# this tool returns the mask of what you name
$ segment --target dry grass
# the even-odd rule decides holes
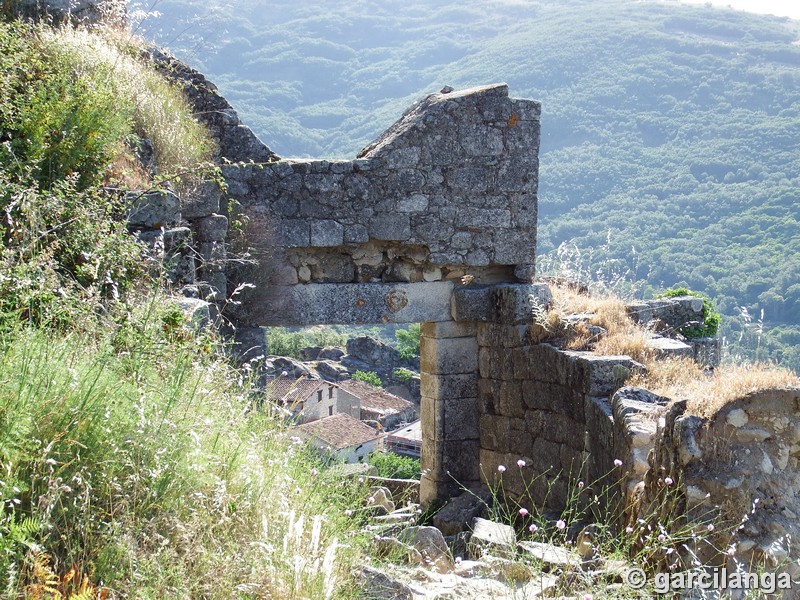
[[[688,412],[707,418],[729,402],[752,392],[777,387],[800,386],[800,379],[791,371],[769,363],[756,363],[744,365],[724,365],[709,373],[690,358],[657,358],[656,353],[648,344],[650,333],[647,329],[634,323],[628,315],[625,303],[619,298],[606,295],[587,295],[565,286],[551,285],[553,303],[550,311],[536,315],[532,336],[534,342],[549,339],[568,349],[589,350],[601,355],[627,355],[646,366],[645,373],[634,373],[625,384],[641,386],[665,397],[688,400]],[[585,321],[571,324],[565,320],[568,315],[586,314],[588,323],[604,328],[608,332],[598,338],[592,335]]]
[[[564,347],[573,350],[590,350],[601,355],[626,355],[640,362],[648,362],[654,358],[654,352],[646,345],[650,334],[643,328],[635,324],[627,314],[625,303],[619,298],[608,295],[591,295],[580,292],[570,287],[553,285],[551,289],[553,294],[553,304],[545,319],[537,318],[532,332],[534,340],[545,337],[547,333],[552,338],[557,338],[561,340]],[[586,322],[568,323],[564,318],[578,314],[588,314],[588,324],[601,327],[607,332],[598,338],[591,331]]]
[[[51,45],[73,53],[77,68],[83,71],[104,70],[120,100],[120,105],[132,109],[133,128],[138,136],[151,140],[159,173],[166,178],[174,178],[173,184],[189,192],[197,184],[196,175],[213,157],[215,146],[207,131],[192,115],[192,111],[180,88],[169,82],[148,65],[135,57],[141,50],[131,35],[109,28],[98,32],[66,27],[43,32],[43,37]]]
[[[709,418],[727,404],[750,393],[771,388],[800,387],[800,379],[793,372],[770,363],[757,363],[742,365],[727,364],[717,368],[711,375],[706,375],[701,368],[689,359],[673,359],[659,361],[648,366],[648,373],[643,376],[637,376],[628,383],[638,385],[661,395],[676,399],[687,399],[687,412],[705,418]]]

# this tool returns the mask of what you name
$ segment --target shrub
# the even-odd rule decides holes
[[[308,340],[305,335],[299,332],[289,332],[286,328],[280,327],[269,327],[266,334],[268,352],[273,355],[290,357],[300,359],[300,351],[309,344]]]
[[[667,289],[666,291],[656,297],[670,297],[693,296],[703,299],[703,319],[702,323],[689,323],[680,328],[680,333],[688,338],[714,337],[717,333],[721,320],[721,315],[717,312],[713,303],[708,297],[698,292],[693,291],[683,287]]]
[[[372,371],[364,371],[358,370],[352,375],[352,379],[364,382],[376,387],[382,387],[382,382],[376,372]]]
[[[419,358],[420,352],[420,342],[421,328],[420,324],[412,324],[406,329],[398,329],[395,334],[401,358],[408,359],[414,359]]]
[[[102,179],[102,168],[110,162],[114,142],[123,138],[131,131],[132,106],[120,102],[112,84],[113,76],[108,66],[99,63],[90,71],[79,71],[76,53],[49,43],[50,35],[43,34],[46,30],[29,26],[0,24],[0,52],[4,57],[0,71],[0,85],[4,98],[0,112],[0,128],[3,144],[0,150],[0,166],[22,181],[31,178],[44,189],[69,176],[77,177],[76,186],[79,191],[96,184]]]
[[[5,217],[0,229],[3,244],[0,251],[0,318],[12,318],[65,328],[92,321],[103,303],[118,298],[143,276],[140,248],[118,217],[122,209],[118,198],[95,189],[80,191],[77,177],[55,181],[49,189],[39,190],[35,185],[18,183],[9,179],[8,173],[0,170],[0,209]]]
[[[388,478],[411,479],[419,479],[421,472],[420,460],[409,457],[405,457],[389,452],[375,452],[368,457],[368,463],[376,467],[378,471],[379,476]]]
[[[406,382],[413,378],[416,374],[415,372],[408,369],[402,368],[398,368],[393,371],[393,375],[395,379],[402,382]]]

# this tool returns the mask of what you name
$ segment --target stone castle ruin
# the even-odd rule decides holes
[[[249,237],[266,258],[244,278],[258,283],[231,312],[241,343],[263,352],[263,325],[421,323],[422,503],[445,502],[466,490],[480,490],[503,467],[524,461],[525,469],[507,468],[503,488],[514,501],[560,510],[568,498],[567,476],[613,484],[610,501],[629,507],[619,519],[639,519],[661,496],[668,477],[680,484],[671,509],[703,519],[712,511],[729,517],[759,497],[759,518],[751,518],[730,560],[767,562],[800,575],[791,543],[800,533],[794,516],[800,508],[800,390],[761,391],[758,399],[743,398],[731,418],[725,406],[710,421],[683,414],[685,403],[672,404],[642,389],[621,387],[626,374],[642,367],[628,357],[563,350],[546,343],[534,343],[530,334],[533,312],[551,301],[548,285],[534,281],[540,108],[537,102],[510,98],[505,84],[432,94],[416,104],[354,160],[281,159],[258,141],[206,78],[164,54],[153,52],[154,60],[182,82],[194,105],[219,140],[227,193],[250,219]],[[191,228],[200,243],[198,273],[223,295],[238,282],[226,280],[224,231],[219,228],[222,207],[218,195],[211,204],[193,203]],[[702,321],[702,301],[689,297],[636,303],[628,308],[639,322],[659,321],[675,330],[687,322]],[[718,341],[706,340],[694,345],[658,337],[660,353],[686,355],[711,366],[718,357]],[[444,527],[466,528],[468,523],[442,523]]]
[[[569,495],[566,474],[594,482],[622,481],[611,501],[629,507],[619,518],[635,519],[660,498],[668,478],[682,483],[672,509],[706,519],[710,508],[728,518],[759,497],[760,511],[737,540],[733,560],[765,562],[800,574],[790,542],[800,533],[794,514],[800,505],[800,442],[800,390],[763,391],[758,401],[743,398],[732,422],[724,407],[710,422],[680,413],[681,406],[637,388],[620,388],[627,373],[642,367],[627,356],[600,356],[533,342],[530,333],[533,311],[551,302],[548,285],[534,282],[540,104],[509,97],[507,85],[498,84],[455,92],[445,90],[419,101],[353,160],[283,160],[259,145],[228,107],[219,138],[231,138],[230,129],[247,132],[228,151],[241,161],[240,147],[259,148],[251,163],[223,166],[229,196],[237,201],[254,226],[249,233],[269,257],[254,275],[259,284],[234,313],[241,331],[267,325],[421,323],[422,503],[444,502],[468,489],[479,490],[503,467],[525,462],[525,468],[506,470],[503,487],[511,499],[559,510]],[[637,303],[629,308],[639,322],[659,321],[675,330],[686,322],[702,321],[702,301],[690,297]],[[710,366],[718,359],[718,342],[708,339],[693,346],[659,337],[659,352],[690,356]],[[220,100],[212,88],[197,98]]]
[[[190,200],[155,194],[138,198],[132,224],[142,238],[156,240],[164,256],[182,265],[176,280],[215,292],[220,302],[238,283],[251,277],[258,287],[241,294],[241,304],[230,309],[241,344],[264,344],[262,325],[421,323],[422,503],[429,504],[456,497],[466,488],[478,490],[505,465],[505,491],[519,502],[562,509],[568,493],[564,473],[597,482],[616,472],[623,476],[615,494],[628,511],[619,518],[638,519],[661,496],[667,480],[677,482],[674,509],[702,520],[710,508],[729,517],[760,502],[736,539],[731,560],[762,561],[800,577],[795,541],[800,533],[800,389],[766,390],[727,404],[706,420],[685,413],[685,403],[673,403],[640,389],[621,387],[626,374],[641,367],[628,357],[563,350],[546,343],[535,343],[530,334],[532,315],[552,300],[547,284],[534,282],[540,121],[539,103],[510,97],[505,84],[432,94],[411,107],[396,123],[352,160],[281,159],[262,144],[203,76],[155,48],[149,56],[164,73],[180,82],[197,113],[216,137],[227,190],[225,198],[211,186]],[[228,272],[228,222],[226,205],[234,201],[249,221],[248,239],[264,256],[257,268],[245,275]],[[635,313],[664,321],[702,319],[702,304],[689,297],[637,305]],[[667,343],[664,351],[708,358],[687,345]]]

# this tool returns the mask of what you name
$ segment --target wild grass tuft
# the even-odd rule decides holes
[[[113,91],[118,103],[130,116],[133,134],[151,142],[157,167],[161,177],[186,188],[198,182],[193,180],[199,167],[206,166],[213,156],[214,144],[204,127],[195,119],[185,97],[177,84],[168,81],[144,61],[144,47],[129,35],[111,30],[103,30],[105,35],[99,35],[96,30],[77,29],[67,27],[59,29],[43,29],[42,36],[49,47],[65,54],[78,72],[91,73],[104,79],[104,84]]]
[[[628,383],[648,388],[658,394],[673,398],[687,400],[687,411],[692,414],[707,418],[712,416],[727,403],[745,396],[750,393],[771,388],[800,387],[800,379],[793,371],[765,362],[742,365],[738,364],[723,364],[709,374],[689,359],[667,359],[659,361],[655,368],[648,369],[647,373],[634,375]]]
[[[32,565],[46,555],[49,570],[62,578],[72,569],[85,573],[92,585],[126,596],[229,597],[238,591],[251,597],[312,598],[340,597],[360,543],[345,509],[358,505],[354,484],[331,477],[305,447],[292,442],[274,419],[253,410],[248,384],[222,360],[198,354],[193,343],[171,343],[163,339],[164,310],[156,308],[141,315],[125,344],[72,332],[56,338],[41,330],[22,329],[4,334],[0,362],[0,462],[2,468],[0,528],[17,534],[0,538],[0,570],[15,575],[4,579],[3,596],[16,597],[37,584]]]

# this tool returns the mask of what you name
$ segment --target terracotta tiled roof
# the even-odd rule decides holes
[[[292,428],[296,432],[310,436],[337,450],[364,443],[379,438],[383,435],[368,425],[354,418],[347,414],[341,413]]]
[[[314,379],[302,378],[298,379],[283,377],[268,380],[264,388],[264,392],[267,399],[273,402],[281,404],[290,405],[305,401],[322,385],[329,382],[318,379]]]
[[[380,414],[391,414],[405,410],[414,406],[411,402],[399,397],[384,390],[358,380],[347,380],[338,382],[339,387],[359,398],[362,411]]]

